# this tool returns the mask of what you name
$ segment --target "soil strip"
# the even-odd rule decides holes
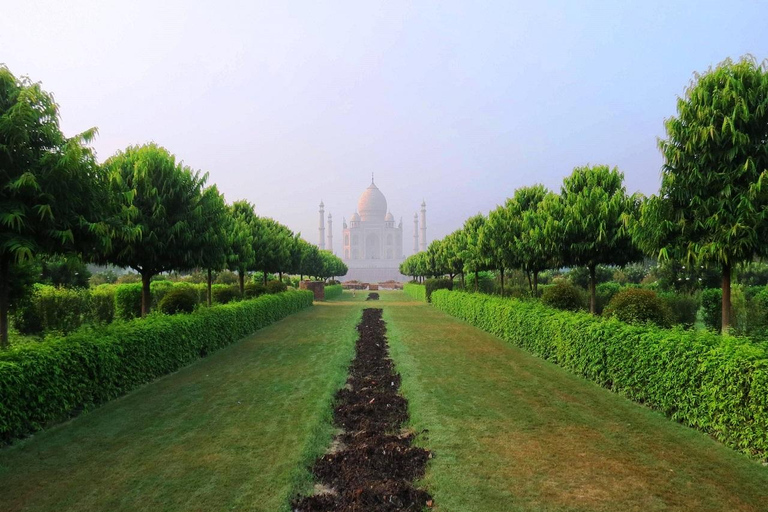
[[[333,423],[343,431],[336,438],[331,451],[317,460],[311,471],[322,485],[315,495],[294,500],[292,506],[295,512],[376,512],[419,511],[432,506],[431,496],[427,492],[414,488],[412,482],[423,476],[430,452],[422,448],[412,446],[415,434],[400,430],[408,418],[406,399],[398,394],[400,379],[388,354],[385,323],[382,319],[382,309],[364,309],[362,322],[358,326],[359,336],[356,347],[356,357],[352,362],[346,386],[337,392]]]
[[[375,292],[371,292],[366,299],[367,300],[379,300],[379,294]]]

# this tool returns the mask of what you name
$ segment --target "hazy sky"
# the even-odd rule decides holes
[[[749,52],[761,60],[768,57],[768,4],[763,1],[449,2],[443,1],[259,2],[0,0],[0,59],[17,75],[28,75],[54,94],[61,108],[63,130],[70,135],[96,125],[100,134],[94,145],[101,161],[128,145],[156,141],[192,167],[207,171],[228,200],[249,199],[260,214],[274,217],[316,244],[319,201],[334,215],[335,252],[340,253],[342,216],[349,218],[373,171],[395,217],[404,217],[404,248],[412,248],[412,217],[422,199],[427,199],[429,240],[459,228],[468,216],[494,208],[520,186],[541,183],[556,190],[573,167],[589,163],[616,165],[625,173],[627,189],[649,194],[658,190],[661,159],[655,142],[694,72]]]

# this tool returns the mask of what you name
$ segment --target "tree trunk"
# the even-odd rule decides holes
[[[589,269],[590,279],[589,283],[590,305],[590,314],[597,315],[596,308],[596,266],[592,265],[588,267]]]
[[[152,275],[149,271],[143,271],[141,275],[142,279],[142,287],[141,310],[141,316],[144,317],[148,315],[151,309],[151,297],[150,282]]]
[[[462,271],[460,275],[461,279],[461,285],[463,291],[465,288],[465,275],[463,271]]]
[[[279,281],[282,282],[282,271],[280,271],[279,274]]]
[[[0,257],[0,349],[5,349],[9,348],[9,331],[8,320],[9,300],[10,278],[10,256],[6,254]]]
[[[731,324],[731,268],[730,264],[724,264],[722,270],[722,305],[721,309],[722,313],[722,326],[721,330],[722,334],[728,334]]]
[[[504,291],[504,270],[502,267],[500,270],[500,281],[501,291],[501,295],[503,298],[505,294]]]
[[[530,271],[526,271],[526,275],[529,285],[529,292],[532,293],[533,291],[533,286],[531,277],[531,273]]]
[[[477,292],[479,288],[478,280],[479,282],[478,273],[477,269],[474,273],[474,291]]]
[[[266,286],[268,279],[267,280],[268,275],[267,271],[264,271],[263,274],[263,284]]]
[[[238,272],[239,283],[240,293],[241,297],[244,296],[244,291],[245,271],[241,269]]]
[[[534,297],[538,297],[538,271],[534,271],[533,274],[533,289]]]
[[[212,271],[209,267],[207,270],[207,306],[211,308],[212,302]]]

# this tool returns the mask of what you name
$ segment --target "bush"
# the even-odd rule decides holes
[[[431,295],[435,290],[442,289],[453,290],[453,282],[448,279],[427,279],[424,286],[425,286],[426,299],[427,303],[431,301]]]
[[[664,302],[670,314],[670,320],[672,325],[679,325],[687,329],[693,328],[697,320],[697,314],[700,307],[700,300],[698,296],[694,294],[683,294],[671,292],[658,294]]]
[[[417,300],[426,302],[426,289],[424,285],[411,282],[403,284],[403,289],[404,293],[413,298]]]
[[[103,284],[96,287],[91,290],[91,318],[95,324],[109,324],[115,319],[115,304],[116,286],[109,284]]]
[[[151,308],[154,310],[159,304],[162,300],[165,295],[173,288],[175,283],[168,280],[162,279],[160,280],[155,280],[151,281],[150,285],[151,303]]]
[[[613,297],[604,310],[603,315],[608,318],[614,317],[624,322],[634,324],[643,324],[650,322],[662,327],[669,327],[671,323],[671,314],[663,300],[652,290],[636,288],[629,288],[619,292]]]
[[[589,285],[589,270],[585,267],[573,267],[566,275],[569,281],[575,286],[585,289],[587,289]],[[604,283],[612,280],[616,268],[603,265],[597,265],[596,270],[596,280],[597,284]]]
[[[768,352],[765,347],[743,339],[706,332],[632,325],[583,313],[560,312],[532,301],[519,301],[482,295],[440,290],[433,294],[433,306],[515,344],[614,391],[662,412],[675,420],[708,433],[728,445],[743,452],[760,457],[768,457]]]
[[[117,318],[124,320],[129,320],[141,316],[141,307],[142,283],[129,283],[127,284],[121,284],[116,287],[115,294],[115,314]]]
[[[239,284],[239,279],[237,274],[233,272],[228,270],[223,270],[225,271],[218,272],[215,278],[215,283],[218,284],[230,285]]]
[[[244,287],[244,298],[253,298],[257,297],[266,293],[266,287],[261,283],[254,283],[246,283]]]
[[[9,441],[41,429],[55,422],[64,420],[80,411],[108,401],[158,377],[172,372],[222,347],[230,344],[277,320],[313,304],[313,293],[306,291],[293,291],[288,293],[209,308],[202,308],[193,314],[172,316],[156,315],[94,329],[82,329],[66,337],[53,337],[43,344],[28,344],[0,353],[0,396],[4,397],[0,410],[0,441]]]
[[[271,294],[275,294],[285,292],[287,289],[287,285],[284,283],[276,280],[272,280],[267,282],[266,287],[266,293]]]
[[[217,284],[212,286],[212,302],[219,304],[227,304],[230,302],[241,299],[238,285],[231,285]]]
[[[342,286],[339,284],[334,284],[336,285],[325,286],[325,300],[337,298],[342,295]]]
[[[15,318],[15,325],[21,334],[38,334],[44,332],[70,333],[91,319],[91,297],[88,289],[63,288],[39,284],[35,285],[31,294],[17,310]]]
[[[190,313],[194,311],[198,301],[198,292],[190,285],[185,286],[175,286],[163,296],[158,305],[158,309],[165,314],[171,315],[179,313]]]
[[[596,286],[596,301],[597,299],[596,308],[598,314],[602,314],[604,309],[610,301],[623,287],[617,282],[607,282],[605,283],[601,283]]]
[[[718,288],[711,288],[704,290],[701,294],[701,302],[704,322],[707,327],[713,330],[720,331],[722,326],[722,290]],[[748,327],[749,322],[747,317],[748,313],[747,300],[745,295],[740,286],[734,284],[731,288],[731,327],[737,332],[746,332]]]
[[[548,287],[543,290],[541,298],[541,303],[557,309],[576,311],[585,309],[587,300],[586,294],[583,290],[564,280],[558,280],[555,284]]]

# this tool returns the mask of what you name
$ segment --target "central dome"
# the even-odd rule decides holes
[[[387,212],[387,202],[385,197],[377,187],[372,183],[362,194],[358,202],[358,210],[362,221],[372,221],[381,222],[384,218]]]

